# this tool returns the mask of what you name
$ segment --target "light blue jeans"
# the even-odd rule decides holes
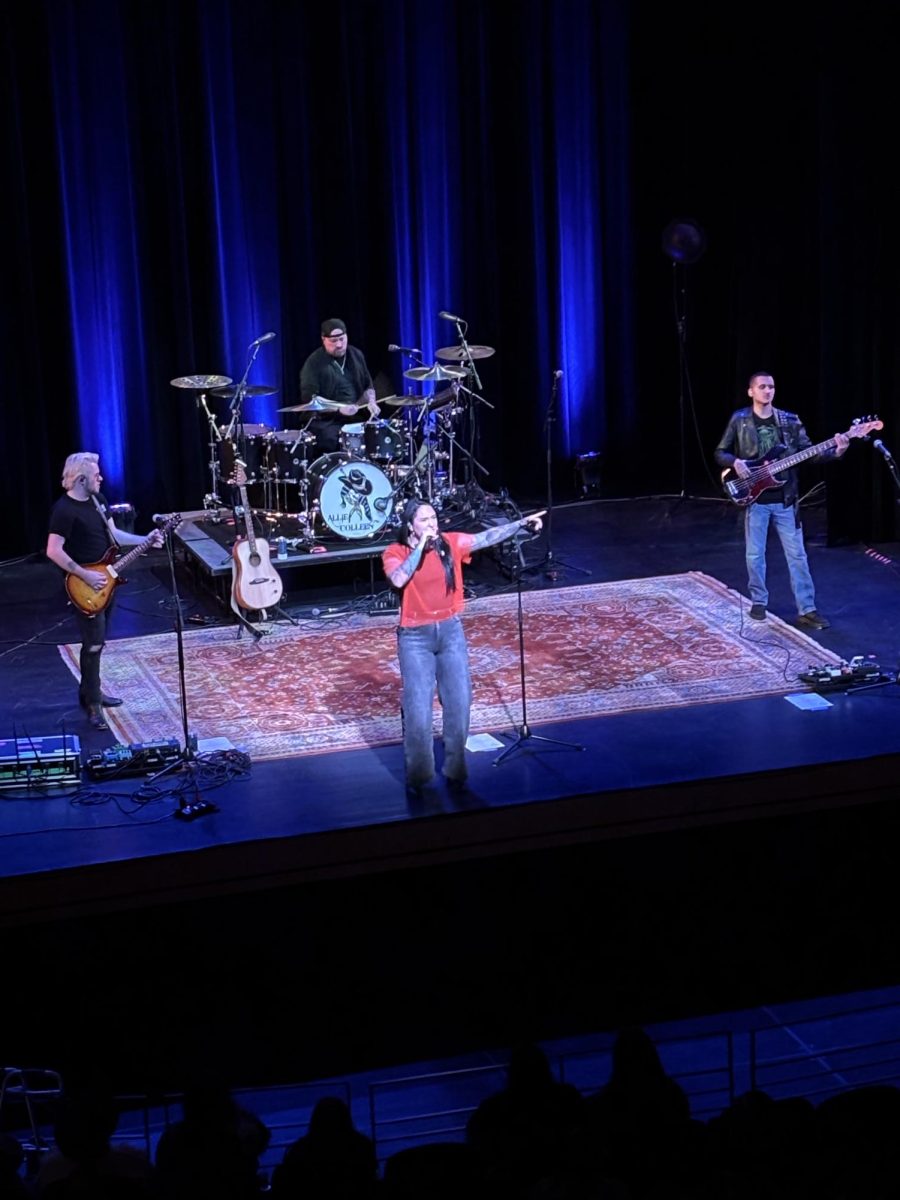
[[[444,776],[461,781],[466,779],[465,743],[468,736],[472,694],[466,641],[460,617],[456,616],[437,623],[398,629],[398,654],[401,673],[405,765],[408,786],[418,787],[430,781],[435,771],[433,733],[433,701],[436,687],[443,714]]]
[[[786,558],[792,589],[799,615],[815,610],[815,591],[808,564],[801,527],[797,521],[794,508],[776,504],[756,503],[745,511],[745,539],[750,598],[753,603],[768,606],[768,593],[766,582],[766,547],[770,525],[774,525]]]

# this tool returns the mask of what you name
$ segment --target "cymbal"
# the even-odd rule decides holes
[[[431,399],[429,396],[408,394],[406,395],[396,395],[380,399],[378,403],[392,406],[415,407],[421,407],[427,404]]]
[[[468,357],[463,348],[457,346],[441,348],[436,353],[436,358],[451,361],[464,361],[470,356],[474,360],[487,358],[493,356],[496,352],[493,347],[481,345],[470,345],[468,348]]]
[[[190,389],[202,391],[223,387],[232,383],[231,377],[211,374],[207,375],[196,374],[179,377],[170,381],[172,386],[184,389]]]
[[[337,403],[319,396],[315,396],[307,403],[279,408],[277,411],[282,412],[335,412],[341,406]]]
[[[275,394],[279,389],[270,385],[247,385],[243,390],[244,396],[259,396]],[[220,387],[218,386],[213,389],[213,394],[226,399],[234,399],[238,392],[238,386],[226,387]]]
[[[426,381],[460,379],[464,377],[466,373],[462,368],[447,367],[435,362],[433,367],[420,367],[408,369],[404,373],[404,377],[419,381]]]

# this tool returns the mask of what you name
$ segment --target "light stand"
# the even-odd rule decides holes
[[[514,568],[517,591],[517,614],[519,649],[522,721],[511,744],[504,749],[493,762],[493,766],[498,766],[517,750],[528,747],[531,743],[536,742],[574,750],[583,751],[587,748],[583,745],[532,733],[527,720],[527,707],[522,590],[522,568],[517,564]]]
[[[553,498],[552,482],[553,460],[553,425],[556,419],[560,381],[563,371],[554,371],[550,397],[545,417],[544,428],[546,447],[546,499],[545,506],[546,549],[543,559],[526,569],[530,572],[543,570],[546,578],[554,582],[558,580],[562,571],[571,570],[588,577],[592,574],[590,570],[573,565],[555,557],[552,538]]]
[[[178,593],[175,566],[173,531],[168,529],[165,539],[174,605],[174,615],[177,649],[180,702],[182,721],[183,746],[176,758],[159,772],[149,777],[151,781],[156,781],[169,772],[182,767],[189,772],[193,788],[193,800],[187,801],[184,795],[180,796],[179,807],[173,815],[183,821],[192,821],[198,817],[220,811],[215,804],[201,797],[197,775],[199,768],[189,732],[188,711],[185,676],[184,627],[182,604]]]
[[[702,229],[692,220],[675,220],[668,225],[662,234],[662,250],[673,262],[673,305],[678,343],[678,361],[679,383],[678,391],[680,456],[680,489],[677,500],[690,499],[686,486],[686,433],[685,392],[691,393],[687,353],[687,294],[685,269],[701,257],[706,247],[706,238]],[[682,272],[679,286],[679,266]]]

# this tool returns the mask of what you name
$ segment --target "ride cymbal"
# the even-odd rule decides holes
[[[493,347],[481,345],[469,345],[467,355],[462,347],[447,347],[439,349],[436,353],[436,358],[448,361],[460,362],[464,361],[469,357],[474,360],[483,359],[493,356],[496,352]]]
[[[197,374],[179,377],[170,381],[171,385],[178,388],[204,391],[225,386],[232,383],[231,377],[210,374],[206,375]]]

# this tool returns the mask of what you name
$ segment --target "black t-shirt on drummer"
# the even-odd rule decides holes
[[[364,356],[356,347],[349,345],[343,359],[330,356],[322,346],[314,351],[303,364],[300,377],[301,403],[307,403],[317,395],[341,405],[356,405],[366,390],[375,387]],[[339,432],[342,425],[361,419],[356,414],[348,416],[335,412],[323,416],[317,415],[309,428],[316,435],[319,451],[337,449]]]
[[[83,501],[76,500],[64,493],[56,502],[51,512],[48,532],[60,536],[64,542],[66,551],[76,564],[82,565],[100,562],[111,545],[107,524],[108,510],[106,498],[101,494],[96,497],[105,515],[101,516],[90,497]]]

